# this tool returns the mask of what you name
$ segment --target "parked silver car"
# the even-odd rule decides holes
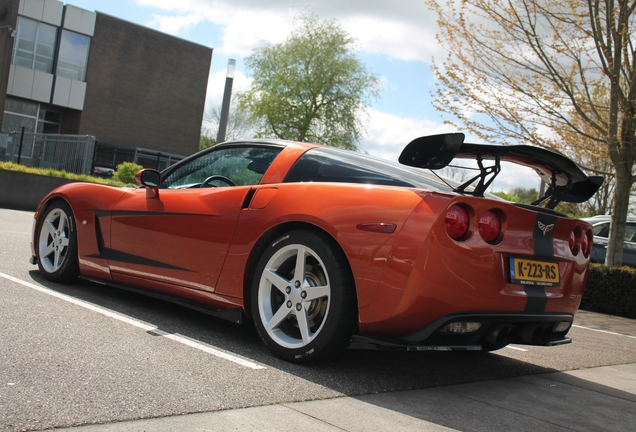
[[[611,219],[611,215],[600,215],[589,218],[582,219],[590,222],[593,226],[593,230],[594,236],[593,241],[592,262],[599,263],[604,263],[606,257],[609,232]],[[636,267],[636,216],[628,216],[624,240],[623,255],[623,265]]]

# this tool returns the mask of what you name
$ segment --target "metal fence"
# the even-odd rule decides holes
[[[158,170],[162,170],[170,166],[184,158],[184,156],[142,148],[135,148],[116,146],[98,142],[95,148],[94,166],[114,169],[118,164],[128,161],[136,163],[146,168],[153,168]]]
[[[91,135],[82,136],[74,135],[42,134],[13,132],[0,134],[0,161],[8,161],[38,168],[48,168],[80,174],[91,174],[95,147],[95,137]]]

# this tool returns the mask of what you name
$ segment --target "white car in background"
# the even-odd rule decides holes
[[[606,258],[611,216],[609,215],[600,215],[584,219],[593,225],[593,230],[594,236],[592,254],[592,262],[599,263],[604,263]],[[624,240],[623,255],[623,265],[636,267],[636,216],[628,216]]]

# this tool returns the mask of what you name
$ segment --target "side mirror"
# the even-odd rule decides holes
[[[139,184],[147,188],[146,193],[146,198],[156,198],[158,195],[158,189],[161,184],[161,175],[159,171],[152,169],[144,169],[137,172],[135,176],[135,181]]]

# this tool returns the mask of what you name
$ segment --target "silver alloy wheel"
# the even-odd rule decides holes
[[[46,216],[41,225],[38,240],[38,253],[41,265],[47,273],[53,273],[59,270],[62,266],[66,258],[69,249],[70,235],[71,228],[67,214],[60,208],[53,208]]]
[[[260,278],[258,294],[258,310],[265,330],[271,339],[281,346],[294,349],[306,346],[316,338],[326,322],[331,298],[331,288],[324,264],[318,254],[303,244],[290,244],[277,251],[267,262]]]

